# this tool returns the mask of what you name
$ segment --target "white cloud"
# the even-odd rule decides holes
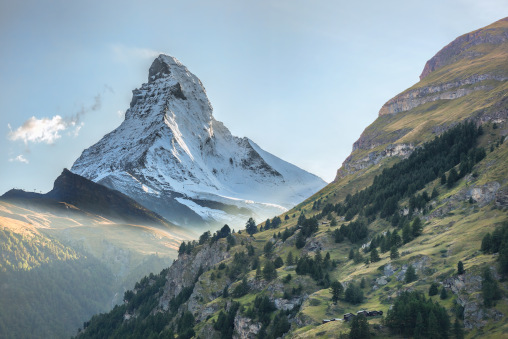
[[[125,111],[121,110],[118,110],[117,113],[118,117],[123,118],[125,117]]]
[[[30,142],[35,143],[43,143],[52,144],[61,137],[60,132],[66,129],[68,124],[58,115],[51,118],[46,118],[38,119],[33,116],[15,130],[13,131],[9,123],[8,127],[10,130],[8,137],[11,141],[22,140],[26,145]]]
[[[45,118],[39,119],[33,116],[14,131],[9,123],[8,126],[9,129],[8,138],[12,141],[22,140],[27,146],[30,143],[41,143],[52,144],[61,137],[61,132],[73,127],[73,131],[68,131],[67,135],[77,137],[84,123],[79,121],[84,115],[92,111],[97,111],[101,109],[102,105],[102,97],[100,93],[94,97],[94,103],[87,107],[82,106],[80,110],[69,117],[62,118],[60,115],[56,115],[51,118]],[[105,91],[109,91],[112,92],[114,90],[109,86],[105,84]]]
[[[28,159],[27,159],[21,154],[19,155],[18,156],[14,158],[10,158],[9,160],[10,162],[14,162],[14,161],[23,163],[27,164],[29,163]]]

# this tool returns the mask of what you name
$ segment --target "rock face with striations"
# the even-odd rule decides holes
[[[194,226],[217,226],[227,223],[243,223],[250,216],[260,219],[278,215],[324,187],[325,182],[318,177],[280,159],[262,149],[250,139],[234,137],[221,122],[214,120],[211,106],[201,81],[176,59],[166,55],[160,55],[150,67],[148,81],[139,88],[134,90],[130,107],[126,112],[124,122],[116,129],[102,138],[98,143],[85,150],[72,167],[72,171],[98,183],[122,192],[176,224]]]

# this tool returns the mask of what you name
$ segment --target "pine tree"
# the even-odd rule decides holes
[[[429,288],[429,293],[428,291],[429,296],[433,296],[438,294],[439,293],[438,290],[438,284],[436,283],[432,283],[430,287]]]
[[[366,286],[366,281],[364,277],[362,277],[360,284],[360,288],[364,289]]]
[[[417,276],[414,267],[411,265],[409,265],[406,271],[405,278],[405,283],[410,283],[416,280],[417,280]]]
[[[263,277],[267,280],[269,281],[275,279],[277,276],[277,272],[275,268],[275,266],[272,261],[268,260],[267,260],[263,269]]]
[[[286,262],[288,266],[290,266],[294,265],[294,260],[292,252],[289,252],[287,256]]]
[[[396,246],[393,246],[390,251],[391,251],[390,253],[390,257],[391,259],[395,259],[399,258],[399,254],[398,250]]]
[[[342,285],[339,281],[335,281],[333,282],[332,282],[330,290],[331,290],[332,296],[332,302],[336,305],[338,301],[344,290]]]
[[[255,220],[251,217],[252,218],[249,218],[246,224],[246,232],[250,235],[252,236],[253,234],[257,233],[258,229],[257,229]]]
[[[465,273],[464,267],[462,261],[459,261],[457,265],[457,269],[458,275],[461,275]]]
[[[444,285],[441,290],[440,297],[441,300],[444,300],[448,298],[448,294],[446,289]]]
[[[492,234],[488,233],[483,237],[481,245],[481,251],[485,253],[490,253],[492,248],[492,240],[491,235]]]
[[[380,261],[380,258],[378,252],[376,248],[373,248],[371,252],[370,257],[371,262],[375,262]]]
[[[302,233],[301,232],[297,235],[296,239],[295,246],[299,249],[304,247],[305,245],[306,240]]]
[[[275,260],[274,262],[275,268],[279,268],[283,266],[284,264],[283,260],[279,255]]]
[[[412,226],[412,233],[413,237],[417,237],[421,235],[423,230],[422,222],[421,222],[420,218],[416,217],[413,221]]]
[[[402,235],[403,243],[405,244],[411,241],[412,239],[412,231],[409,224],[407,223],[406,223],[402,231]]]
[[[347,257],[351,260],[354,259],[355,255],[355,252],[353,248],[351,248],[349,252],[349,256]]]
[[[459,176],[455,168],[452,168],[448,176],[447,182],[447,186],[448,188],[452,188],[455,183],[459,178]]]

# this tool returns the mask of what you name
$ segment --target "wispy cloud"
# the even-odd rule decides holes
[[[111,45],[111,49],[116,59],[124,62],[131,58],[153,59],[164,52],[162,52],[150,49],[144,48],[129,47],[121,44],[115,44]]]
[[[9,161],[12,162],[19,162],[27,164],[29,163],[28,159],[25,158],[24,155],[21,154],[19,155],[14,158],[10,158]]]

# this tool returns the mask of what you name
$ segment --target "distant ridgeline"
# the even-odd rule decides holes
[[[63,245],[55,239],[35,234],[24,236],[0,227],[0,280],[2,285],[0,289],[0,338],[67,338],[82,324],[83,320],[95,313],[107,310],[113,293],[111,288],[114,278],[110,271],[96,259],[85,255]]]

